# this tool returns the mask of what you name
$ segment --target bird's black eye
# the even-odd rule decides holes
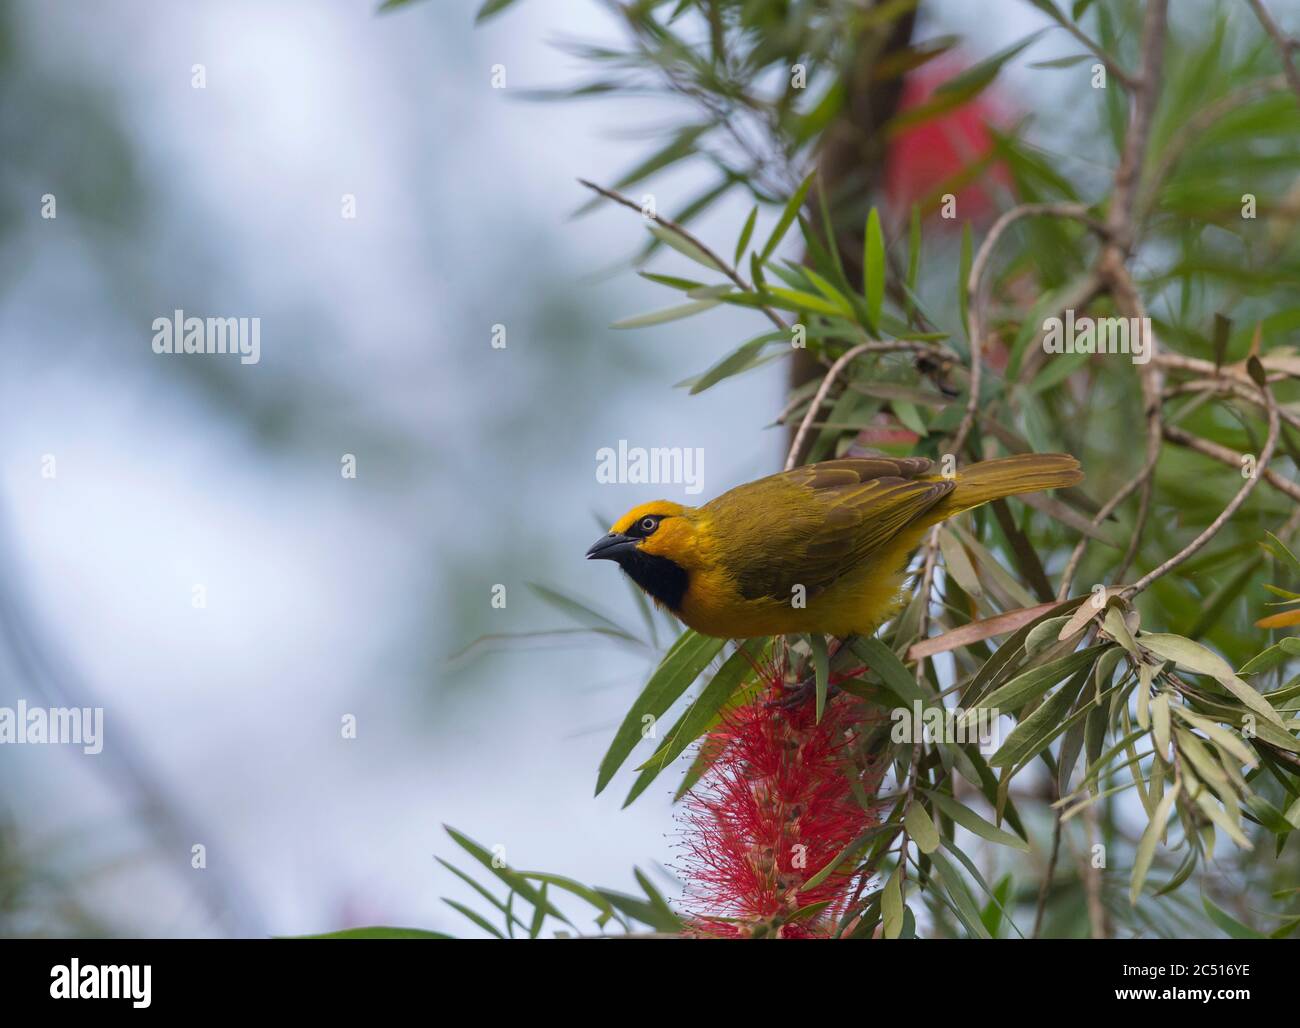
[[[642,533],[647,536],[655,531],[658,526],[659,521],[658,517],[648,516],[641,520],[639,527]]]

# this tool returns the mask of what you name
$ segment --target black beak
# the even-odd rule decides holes
[[[598,540],[589,549],[586,554],[587,559],[608,559],[617,561],[626,555],[635,550],[640,540],[620,533],[611,532]]]

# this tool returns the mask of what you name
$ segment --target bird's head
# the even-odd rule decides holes
[[[587,559],[612,559],[644,590],[673,610],[678,609],[689,581],[689,573],[696,563],[697,534],[696,509],[667,501],[655,501],[633,508],[613,524],[609,533],[596,541],[587,552]]]

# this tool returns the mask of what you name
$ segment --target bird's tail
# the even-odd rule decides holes
[[[956,475],[956,487],[926,515],[926,523],[933,524],[990,501],[1007,496],[1069,486],[1079,483],[1084,477],[1076,458],[1065,454],[1038,454],[1030,453],[975,463],[959,470]]]

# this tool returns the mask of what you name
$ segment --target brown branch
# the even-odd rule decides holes
[[[1121,313],[1128,317],[1146,318],[1146,311],[1126,266],[1136,238],[1134,218],[1137,191],[1146,157],[1154,111],[1159,96],[1166,32],[1168,0],[1149,0],[1145,12],[1141,48],[1141,68],[1121,157],[1115,176],[1106,223],[1106,240],[1097,259],[1096,270]],[[1146,425],[1146,456],[1140,473],[1099,511],[1093,522],[1097,525],[1134,491],[1141,490],[1139,511],[1131,542],[1114,578],[1121,578],[1137,552],[1150,508],[1154,474],[1162,442],[1162,386],[1160,366],[1150,359],[1140,369]],[[1088,542],[1084,537],[1075,548],[1065,570],[1058,596],[1068,596],[1072,578]],[[1148,340],[1152,352],[1157,349],[1154,337]]]
[[[1273,40],[1278,48],[1283,67],[1284,74],[1290,87],[1300,100],[1300,75],[1292,60],[1292,53],[1300,44],[1286,36],[1275,22],[1262,0],[1249,0],[1257,18],[1266,32]]]
[[[1222,445],[1195,435],[1175,426],[1165,425],[1164,436],[1169,441],[1187,448],[1218,461],[1230,467],[1241,468],[1241,455]],[[1265,468],[1262,473],[1264,480],[1271,486],[1294,500],[1300,502],[1300,485],[1278,474],[1271,469]]]
[[[1106,69],[1108,74],[1130,89],[1136,88],[1140,83],[1137,79],[1113,61],[1102,49],[1099,44],[1086,35],[1078,26],[1068,19],[1062,19],[1056,23],[1063,28],[1099,60]],[[1041,5],[1034,3],[1036,7]]]
[[[1191,392],[1210,392],[1233,396],[1266,410],[1266,405],[1256,388],[1233,378],[1221,377],[1216,379],[1208,379],[1182,383],[1167,390],[1166,395],[1171,397]],[[1278,411],[1282,421],[1293,429],[1300,430],[1300,414],[1279,406]],[[1284,376],[1269,378],[1270,382],[1288,378]]]
[[[994,248],[1008,227],[1022,218],[1034,216],[1048,216],[1072,219],[1080,222],[1104,237],[1106,230],[1104,226],[1089,214],[1085,205],[1073,203],[1035,203],[1019,205],[1005,212],[994,222],[973,261],[967,284],[967,328],[971,352],[969,394],[965,411],[952,445],[952,452],[960,453],[973,426],[979,404],[982,375],[982,339],[983,327],[980,315],[980,288],[985,270],[991,259]]]
[[[1257,464],[1256,473],[1247,479],[1241,488],[1217,518],[1190,543],[1134,584],[1125,588],[1122,594],[1127,599],[1135,595],[1191,557],[1210,541],[1241,506],[1261,481],[1274,452],[1280,431],[1280,420],[1275,399],[1265,383],[1260,386],[1268,411],[1268,434]]]

